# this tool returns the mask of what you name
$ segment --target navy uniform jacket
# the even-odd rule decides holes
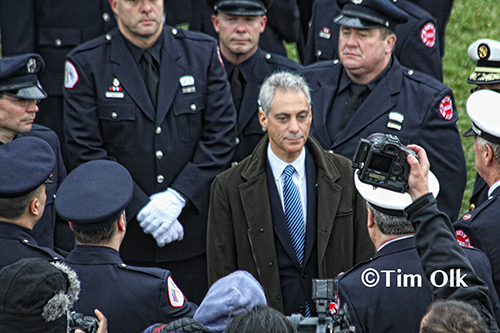
[[[403,66],[428,74],[441,81],[443,80],[442,63],[440,49],[440,40],[437,34],[436,21],[430,14],[418,6],[406,0],[398,0],[395,4],[409,15],[408,23],[397,25],[395,32],[397,39],[394,54]],[[336,2],[332,0],[316,0],[313,5],[313,13],[305,53],[305,64],[309,64],[317,61],[338,59],[338,43],[340,26],[332,20],[341,13]]]
[[[206,252],[206,223],[211,182],[215,176],[229,166],[236,140],[236,116],[226,75],[218,55],[216,41],[209,36],[180,29],[165,28],[162,35],[164,39],[161,57],[157,111],[153,106],[140,72],[118,29],[78,47],[67,56],[71,75],[77,75],[76,84],[65,89],[65,131],[70,159],[73,168],[89,160],[104,159],[116,160],[129,170],[135,183],[134,196],[126,212],[130,220],[127,233],[121,248],[121,256],[125,261],[162,262],[193,257]],[[165,190],[171,186],[189,200],[179,217],[184,229],[184,239],[159,248],[151,235],[146,235],[133,217],[149,202],[149,195]]]
[[[445,35],[446,26],[448,22],[453,6],[454,0],[442,0],[438,1],[432,0],[408,0],[415,3],[430,13],[434,17],[436,18],[438,27],[438,32],[439,38],[441,42],[440,45],[441,55],[444,56],[445,52]]]
[[[488,199],[488,195],[489,187],[488,185],[481,176],[477,173],[476,178],[474,183],[473,192],[470,199],[469,204],[470,202],[470,210],[474,210],[477,206],[478,207]]]
[[[498,215],[500,211],[500,188],[496,188],[487,201],[472,211],[466,214],[453,224],[456,234],[458,240],[465,245],[473,246],[483,251],[489,258],[493,272],[493,280],[498,294],[500,291],[500,249],[497,232],[498,230]]]
[[[62,140],[63,126],[63,113],[62,100],[64,81],[64,64],[66,56],[71,50],[82,43],[97,37],[113,29],[117,25],[108,0],[83,0],[71,1],[49,0],[1,0],[0,5],[0,23],[2,34],[2,56],[9,56],[30,53],[39,53],[45,61],[46,69],[37,75],[43,88],[49,94],[49,98],[40,103],[40,111],[35,121],[54,130]]]
[[[427,311],[429,304],[434,301],[429,282],[425,276],[420,259],[416,249],[414,237],[410,237],[392,242],[381,248],[371,260],[360,264],[337,278],[339,282],[338,287],[341,308],[346,303],[353,323],[356,327],[356,332],[415,332],[419,332],[420,322]],[[378,283],[372,287],[364,286],[363,281],[374,281],[375,277],[368,272],[376,272],[379,277]],[[403,286],[406,281],[407,287]]]
[[[259,119],[258,98],[260,87],[265,79],[274,72],[281,71],[289,71],[294,72],[302,68],[297,62],[278,55],[272,55],[263,51],[259,48],[255,54],[249,59],[238,66],[245,77],[245,89],[240,107],[237,125],[238,129],[238,135],[236,152],[233,158],[233,162],[239,162],[252,153],[254,149],[265,133],[260,124]],[[234,65],[226,64],[226,70],[234,68]]]
[[[81,284],[79,299],[74,303],[73,310],[88,315],[93,315],[96,308],[103,312],[108,320],[108,332],[141,332],[151,325],[158,323],[167,323],[177,318],[193,316],[197,306],[187,300],[176,286],[168,270],[153,268],[133,267],[123,263],[117,251],[109,247],[103,246],[77,245],[75,249],[67,256],[66,261],[77,274]]]
[[[466,171],[464,155],[460,137],[456,124],[458,116],[454,103],[454,97],[451,89],[427,75],[403,68],[393,56],[392,66],[381,79],[349,122],[333,143],[329,137],[334,134],[325,125],[326,118],[336,94],[343,67],[338,61],[317,63],[304,69],[303,72],[311,87],[311,96],[313,104],[313,116],[311,131],[325,149],[331,149],[336,153],[352,159],[360,138],[365,138],[374,133],[386,133],[398,136],[403,144],[416,144],[425,148],[431,165],[431,169],[442,185],[438,198],[439,207],[453,220],[458,217],[466,181]]]
[[[57,216],[54,205],[54,201],[58,187],[66,177],[66,170],[62,158],[60,146],[60,142],[56,134],[51,129],[33,123],[31,131],[17,135],[16,137],[26,137],[28,136],[41,138],[47,142],[53,148],[56,158],[56,164],[52,174],[52,183],[46,185],[46,201],[44,213],[42,217],[37,223],[33,229],[33,236],[40,246],[69,252],[73,248],[75,243],[73,233],[70,229],[66,221],[64,221]]]
[[[4,267],[14,263],[23,258],[40,258],[49,260],[54,259],[61,259],[62,257],[50,249],[39,246],[33,237],[32,231],[23,227],[10,223],[0,221],[0,253],[2,254],[0,257],[0,269],[4,268]]]

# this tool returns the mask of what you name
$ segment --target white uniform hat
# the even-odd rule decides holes
[[[472,127],[462,134],[465,137],[474,136],[476,135],[481,137],[490,142],[500,144],[500,93],[489,90],[480,90],[473,93],[468,99],[466,105],[468,115],[472,121]]]

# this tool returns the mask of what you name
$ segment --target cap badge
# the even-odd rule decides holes
[[[27,66],[28,73],[32,74],[33,73],[35,72],[37,66],[36,61],[36,59],[32,58],[31,57],[28,61]]]
[[[480,44],[478,48],[478,55],[480,59],[488,59],[490,56],[490,50],[488,46],[489,45],[484,44]]]

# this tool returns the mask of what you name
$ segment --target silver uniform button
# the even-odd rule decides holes
[[[234,167],[239,164],[238,163],[237,161],[233,161],[231,164],[231,167]]]
[[[413,75],[414,71],[410,69],[409,71],[408,69],[408,74],[411,75]]]
[[[334,64],[338,64],[339,62],[338,58],[337,60],[336,58],[333,62]]]
[[[322,55],[322,51],[321,50],[317,50],[316,52],[316,56],[321,56]]]
[[[190,107],[192,111],[196,111],[196,105],[195,104],[191,104]]]
[[[30,242],[26,239],[21,240],[25,243],[29,243]]]
[[[159,151],[156,151],[156,155],[157,159],[162,159],[163,155],[163,152],[161,150],[157,150]]]
[[[117,114],[116,112],[112,112],[111,115],[112,119],[116,119],[118,115]]]
[[[237,136],[236,138],[235,142],[236,140],[236,144],[237,146],[240,142],[240,140]]]
[[[176,28],[172,28],[171,32],[172,32],[173,35],[176,35],[178,31],[177,30]]]
[[[270,53],[266,53],[265,57],[267,60],[271,59],[272,55]]]
[[[61,38],[60,40],[59,38],[55,40],[55,45],[57,46],[61,46],[62,44]]]
[[[156,129],[155,133],[158,135],[162,133],[162,129],[159,125]]]
[[[164,182],[164,176],[162,175],[158,175],[157,178],[157,182],[161,184],[162,183]]]
[[[110,14],[106,12],[107,13],[103,13],[102,18],[103,16],[103,20],[106,22],[109,22],[110,18]]]
[[[126,267],[127,265],[124,263],[121,264],[122,267]]]
[[[112,37],[110,34],[106,34],[105,38],[109,41],[113,38]]]

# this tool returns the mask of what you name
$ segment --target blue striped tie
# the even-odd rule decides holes
[[[303,262],[305,238],[305,229],[302,211],[302,205],[298,189],[293,181],[292,176],[295,170],[292,165],[288,165],[284,171],[283,195],[285,216],[288,224],[288,228],[296,255],[300,265],[302,266]]]

